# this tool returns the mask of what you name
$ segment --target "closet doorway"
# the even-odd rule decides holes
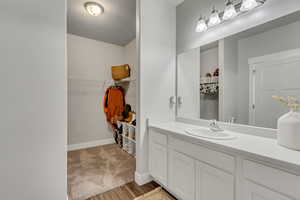
[[[68,82],[68,192],[69,200],[86,200],[106,193],[112,190],[126,188],[133,188],[138,187],[134,182],[135,162],[135,144],[136,78],[137,57],[136,42],[136,0],[94,0],[90,1],[84,0],[67,0],[67,50]]]

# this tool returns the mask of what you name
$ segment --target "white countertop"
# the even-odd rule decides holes
[[[190,141],[192,140],[193,142],[198,143],[217,146],[239,153],[245,154],[248,156],[254,156],[259,159],[263,161],[272,163],[280,165],[284,167],[287,163],[292,169],[300,170],[300,151],[291,150],[287,148],[278,145],[277,140],[273,139],[235,132],[236,138],[231,140],[216,140],[203,138],[192,136],[186,133],[185,130],[189,128],[195,128],[200,126],[191,125],[179,122],[157,123],[150,122],[149,127],[170,133],[176,134],[178,136],[184,136]]]

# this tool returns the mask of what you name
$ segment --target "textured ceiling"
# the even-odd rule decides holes
[[[135,38],[136,30],[136,0],[91,0],[100,4],[104,7],[104,13],[98,17],[91,16],[85,11],[84,7],[84,3],[90,0],[68,0],[67,29],[68,33],[69,33],[93,39],[123,46],[127,44]]]

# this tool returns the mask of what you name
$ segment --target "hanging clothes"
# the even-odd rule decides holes
[[[113,119],[119,117],[117,116],[121,116],[125,109],[125,98],[123,89],[120,87],[111,87],[106,90],[104,98],[104,111],[106,115],[107,121],[113,125],[115,124],[115,121]]]

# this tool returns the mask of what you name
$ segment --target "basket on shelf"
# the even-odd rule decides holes
[[[124,65],[117,66],[113,66],[111,67],[112,77],[115,80],[120,80],[130,77],[130,72],[131,70],[129,65],[128,64],[124,64]]]
[[[200,94],[205,95],[211,95],[209,96],[217,95],[219,92],[219,82],[218,77],[204,77],[200,79]]]

